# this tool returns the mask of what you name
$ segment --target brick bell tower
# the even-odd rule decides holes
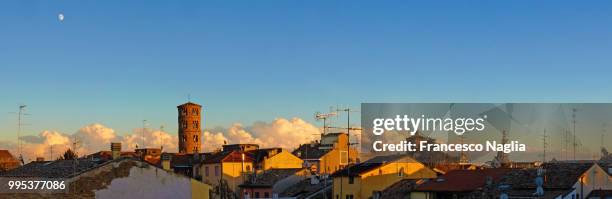
[[[201,149],[201,133],[202,135],[201,126],[201,105],[190,102],[177,106],[178,112],[178,126],[179,148],[179,153],[189,153],[187,154],[199,153]]]

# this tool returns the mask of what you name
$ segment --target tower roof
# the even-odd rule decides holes
[[[178,106],[177,107],[177,108],[185,106],[196,106],[201,107],[201,105],[191,102],[187,102],[187,103],[182,104]]]

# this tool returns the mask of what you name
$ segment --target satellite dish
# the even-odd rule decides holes
[[[58,20],[61,22],[63,22],[65,18],[65,17],[63,13],[59,13],[58,16]]]

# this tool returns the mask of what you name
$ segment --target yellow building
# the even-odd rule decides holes
[[[204,159],[200,164],[196,164],[197,175],[202,176],[202,181],[207,184],[211,184],[215,187],[222,185],[228,188],[233,192],[237,191],[239,185],[245,182],[247,175],[253,172],[253,159],[244,152],[236,151],[223,151],[212,154]]]
[[[265,149],[260,149],[248,151],[247,153],[250,157],[254,159],[255,167],[257,171],[263,170],[278,169],[290,169],[303,168],[303,163],[304,161],[291,153],[281,148],[269,148]]]
[[[349,141],[348,134],[344,133],[329,133],[321,136],[321,140],[312,143],[299,145],[301,146],[292,153],[306,162],[305,165],[320,174],[330,174],[345,167],[350,164],[358,162],[359,152],[353,147],[349,147]]]
[[[333,198],[344,199],[366,199],[383,190],[389,186],[403,179],[427,179],[436,177],[436,173],[421,163],[413,159],[406,155],[393,155],[389,156],[379,156],[371,159],[365,162],[354,165],[336,172],[332,175],[333,179]]]

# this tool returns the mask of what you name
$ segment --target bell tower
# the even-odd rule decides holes
[[[199,153],[201,149],[201,133],[202,135],[201,126],[201,105],[190,102],[177,106],[178,112],[178,126],[179,148],[179,153],[189,153],[187,154]]]

